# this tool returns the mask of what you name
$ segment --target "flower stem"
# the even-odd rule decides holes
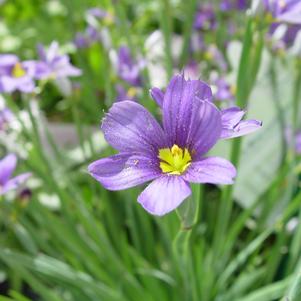
[[[160,20],[161,26],[163,32],[165,47],[165,54],[166,54],[165,58],[167,74],[168,78],[172,77],[173,67],[173,61],[171,48],[172,38],[172,31],[173,33],[172,26],[172,14],[171,5],[169,0],[161,0],[162,4],[161,12],[161,16]]]
[[[192,34],[193,27],[194,21],[194,15],[197,8],[197,5],[198,1],[196,0],[190,0],[186,1],[183,1],[183,6],[185,17],[185,21],[183,25],[183,30],[184,34],[182,52],[181,50],[180,64],[179,68],[184,68],[185,64],[187,63],[187,61],[189,54],[189,46]]]
[[[181,271],[185,289],[185,295],[187,298],[187,300],[192,300],[191,292],[190,288],[190,284],[193,279],[189,279],[194,276],[188,271],[191,271],[191,263],[190,252],[192,241],[192,234],[195,227],[200,220],[202,203],[203,193],[203,186],[194,184],[192,186],[192,195],[178,208],[177,213],[180,219],[181,223],[181,227],[174,240],[173,245],[173,250],[177,261],[179,265],[179,270]]]
[[[298,126],[298,119],[299,103],[301,99],[301,69],[298,67],[295,78],[293,90],[293,95],[292,102],[293,106],[292,119],[293,125],[292,125],[290,149],[292,155],[288,159],[292,171],[289,176],[289,181],[292,195],[294,192],[294,188],[297,183],[297,178],[295,174],[296,157],[295,144],[295,136]],[[298,217],[299,221],[297,228],[294,233],[292,240],[290,251],[290,257],[288,265],[288,272],[294,267],[296,263],[301,250],[300,243],[301,245],[301,209],[299,209],[299,213]]]
[[[258,35],[255,36],[255,28],[256,23],[250,18],[247,23],[246,33],[244,38],[243,47],[240,59],[239,68],[237,78],[237,90],[236,101],[238,106],[244,108],[247,106],[249,97],[256,80],[259,69],[264,41],[264,32],[261,30],[258,31]],[[215,253],[215,256],[219,256],[219,253],[224,242],[225,235],[224,235],[228,227],[229,221],[231,214],[233,203],[233,194],[234,186],[227,186],[222,193],[222,197],[217,224],[214,235],[213,249]],[[233,141],[230,158],[231,162],[238,168],[241,153],[242,143],[242,138],[238,138]],[[253,45],[255,42],[255,48]]]

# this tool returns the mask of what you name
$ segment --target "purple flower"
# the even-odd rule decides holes
[[[101,41],[101,36],[97,29],[91,25],[86,28],[85,32],[77,32],[75,37],[74,42],[75,46],[79,49],[86,48],[91,47],[89,46],[95,42],[100,41]]]
[[[200,6],[196,14],[194,22],[194,28],[200,30],[212,30],[216,29],[217,22],[216,21],[216,17],[213,6],[209,4],[204,5]]]
[[[301,154],[301,132],[298,132],[295,137],[295,146],[296,152],[297,154]]]
[[[101,9],[96,7],[95,7],[87,10],[87,14],[89,17],[89,15],[99,19],[103,21],[108,25],[110,25],[114,23],[115,22],[115,18],[113,14],[112,13]]]
[[[277,22],[282,22],[294,24],[301,24],[301,1],[299,0],[262,0],[264,5],[265,10],[269,12],[275,20]]]
[[[91,15],[95,17],[100,19],[105,18],[108,13],[107,12],[107,11],[101,9],[96,7],[94,7],[87,10],[87,12],[88,15]]]
[[[232,87],[223,77],[219,77],[213,80],[213,85],[215,89],[214,96],[214,100],[219,101],[233,101],[234,99],[234,92]]]
[[[242,120],[246,112],[235,106],[230,108],[220,111],[221,115],[222,130],[221,131],[220,139],[228,139],[245,135],[253,132],[257,130],[262,126],[262,122],[257,120]],[[214,97],[211,90],[209,86],[203,82],[198,80],[199,84],[200,89],[198,91],[199,94],[202,95],[202,99],[209,102],[212,102]],[[164,96],[163,91],[155,87],[150,90],[151,97],[155,100],[159,107],[163,108]]]
[[[78,49],[87,48],[90,46],[90,42],[88,38],[85,34],[86,33],[78,32],[77,32],[74,39],[74,43],[75,45]]]
[[[119,77],[128,83],[133,86],[138,87],[142,85],[142,79],[140,73],[140,72],[145,66],[144,62],[142,61],[137,62],[133,60],[129,48],[125,46],[123,46],[119,48],[117,61],[117,70]]]
[[[151,95],[155,98],[156,102],[162,104],[163,118],[163,127],[159,124],[151,114],[140,104],[130,101],[123,101],[114,104],[102,122],[102,129],[109,144],[120,152],[116,155],[96,161],[88,167],[90,174],[108,190],[122,190],[152,181],[149,185],[138,197],[138,201],[149,213],[161,216],[177,208],[191,193],[190,183],[232,184],[236,173],[235,167],[227,160],[217,157],[205,157],[206,153],[212,148],[221,137],[223,129],[222,114],[212,102],[212,95],[210,87],[201,81],[197,80],[185,80],[184,76],[177,75],[173,77],[166,90],[165,94],[157,88],[151,89]]]
[[[11,93],[17,90],[24,93],[29,93],[33,91],[35,87],[34,79],[35,75],[35,71],[37,66],[37,62],[33,61],[28,61],[20,62],[19,58],[15,55],[11,54],[2,54],[0,57],[0,92]]]
[[[205,50],[205,54],[204,55],[206,60],[210,63],[215,66],[222,71],[226,71],[228,68],[227,63],[222,53],[215,44],[210,44],[209,46],[204,49]]]
[[[17,157],[13,154],[10,154],[0,160],[0,195],[5,195],[8,191],[13,190],[18,188],[29,178],[31,174],[29,173],[24,173],[19,175],[15,177],[11,177],[13,173],[16,168],[17,161]]]
[[[248,1],[246,0],[222,0],[220,6],[220,7],[222,11],[239,10],[244,10],[248,8]]]
[[[7,108],[2,108],[4,109],[0,109],[0,131],[6,129],[7,125],[12,121],[14,116],[12,112]]]
[[[269,32],[267,36],[269,41],[270,41],[272,48],[272,50],[276,52],[280,52],[280,53],[294,44],[296,38],[301,29],[301,24],[285,25],[277,23],[273,23],[270,27],[270,28]]]
[[[136,97],[137,93],[137,88],[133,87],[130,87],[127,91],[122,85],[118,84],[117,84],[115,88],[116,88],[117,94],[115,101],[117,102],[126,100],[137,101]]]
[[[184,71],[185,77],[192,79],[198,79],[200,75],[200,68],[198,63],[194,60],[190,60],[184,68]]]
[[[38,45],[38,51],[40,59],[42,63],[36,73],[36,77],[39,79],[47,79],[52,78],[59,79],[76,76],[80,76],[82,74],[81,70],[75,67],[70,63],[70,59],[68,55],[63,55],[59,54],[59,46],[57,42],[52,42],[47,51],[42,45]]]

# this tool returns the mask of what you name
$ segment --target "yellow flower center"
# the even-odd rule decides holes
[[[181,149],[178,145],[174,144],[171,148],[167,148],[161,149],[160,148],[158,157],[160,160],[160,167],[163,173],[167,173],[175,175],[179,175],[183,173],[184,173],[191,163],[191,156],[187,148],[183,149]]]
[[[207,50],[204,54],[205,59],[209,61],[212,61],[213,60],[213,56],[212,52],[208,51]]]
[[[236,85],[231,85],[230,87],[230,91],[234,96],[236,93],[237,89]]]
[[[23,68],[21,64],[18,61],[14,66],[11,73],[13,77],[18,78],[23,76],[27,73],[26,72]]]
[[[137,89],[134,87],[130,87],[128,91],[127,92],[127,96],[131,98],[136,96],[137,92]]]
[[[271,13],[267,13],[265,17],[265,21],[270,24],[271,23],[276,22],[277,21],[275,17],[274,19],[274,17]]]

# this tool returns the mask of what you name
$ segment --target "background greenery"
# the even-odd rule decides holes
[[[218,14],[219,26],[216,32],[204,34],[206,43],[214,43],[220,47],[231,67],[227,75],[237,87],[237,103],[248,110],[249,117],[263,120],[264,125],[261,131],[243,139],[240,160],[234,150],[240,150],[240,141],[219,143],[212,153],[230,157],[238,167],[238,178],[233,189],[206,185],[195,187],[193,196],[178,211],[161,218],[147,214],[135,200],[141,188],[118,192],[105,191],[87,172],[87,165],[95,159],[112,154],[113,150],[107,145],[98,129],[103,114],[114,101],[116,95],[115,84],[120,82],[112,65],[108,50],[103,44],[97,43],[86,49],[77,50],[72,44],[75,34],[86,27],[85,14],[87,9],[96,6],[113,13],[119,21],[115,24],[100,24],[109,30],[113,50],[122,45],[128,45],[134,54],[147,56],[146,40],[154,30],[162,30],[165,44],[162,67],[170,77],[177,70],[182,70],[190,58],[188,48],[197,1],[145,0],[101,1],[66,0],[61,1],[16,0],[4,2],[0,8],[0,52],[5,53],[16,53],[23,59],[37,58],[36,45],[42,43],[48,45],[55,39],[70,54],[73,64],[83,70],[83,76],[72,80],[80,85],[68,96],[64,96],[52,83],[47,83],[35,99],[24,99],[18,94],[4,96],[5,103],[21,118],[21,129],[0,140],[1,157],[12,150],[22,156],[18,171],[33,171],[33,177],[29,182],[32,194],[26,199],[11,194],[0,201],[0,274],[1,290],[0,301],[24,301],[33,300],[58,301],[113,300],[246,301],[301,300],[300,283],[301,226],[299,222],[301,197],[298,178],[300,167],[300,159],[282,137],[286,126],[292,126],[292,115],[299,110],[293,104],[300,101],[300,59],[286,54],[279,57],[271,52],[264,36],[266,30],[258,20],[239,12],[233,12],[228,15]],[[138,94],[139,101],[155,113],[159,114],[148,94],[151,79],[146,68],[144,72],[144,87]],[[239,29],[227,49],[222,46],[227,36],[223,33],[230,19],[234,19]],[[183,38],[179,59],[174,62],[172,41],[175,33]],[[209,80],[208,72],[213,68],[210,61],[201,75],[202,80]],[[21,112],[28,112],[28,122],[22,121]],[[195,59],[202,61],[204,54],[200,53]]]

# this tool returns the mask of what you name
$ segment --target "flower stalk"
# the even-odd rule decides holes
[[[239,107],[247,107],[249,98],[257,77],[260,65],[263,46],[264,36],[263,30],[256,31],[258,25],[253,18],[249,18],[247,22],[246,31],[244,39],[237,78],[237,89],[236,102]],[[214,251],[218,257],[222,245],[224,234],[228,226],[233,204],[233,186],[228,186],[223,190],[222,195],[221,204],[219,212],[219,217],[217,220],[217,225],[215,230],[214,243]],[[236,167],[238,167],[241,154],[242,142],[241,137],[233,141],[231,150],[230,159]],[[259,36],[255,36],[257,32]],[[257,37],[257,41],[255,41],[255,37]],[[256,45],[252,47],[253,43]]]

